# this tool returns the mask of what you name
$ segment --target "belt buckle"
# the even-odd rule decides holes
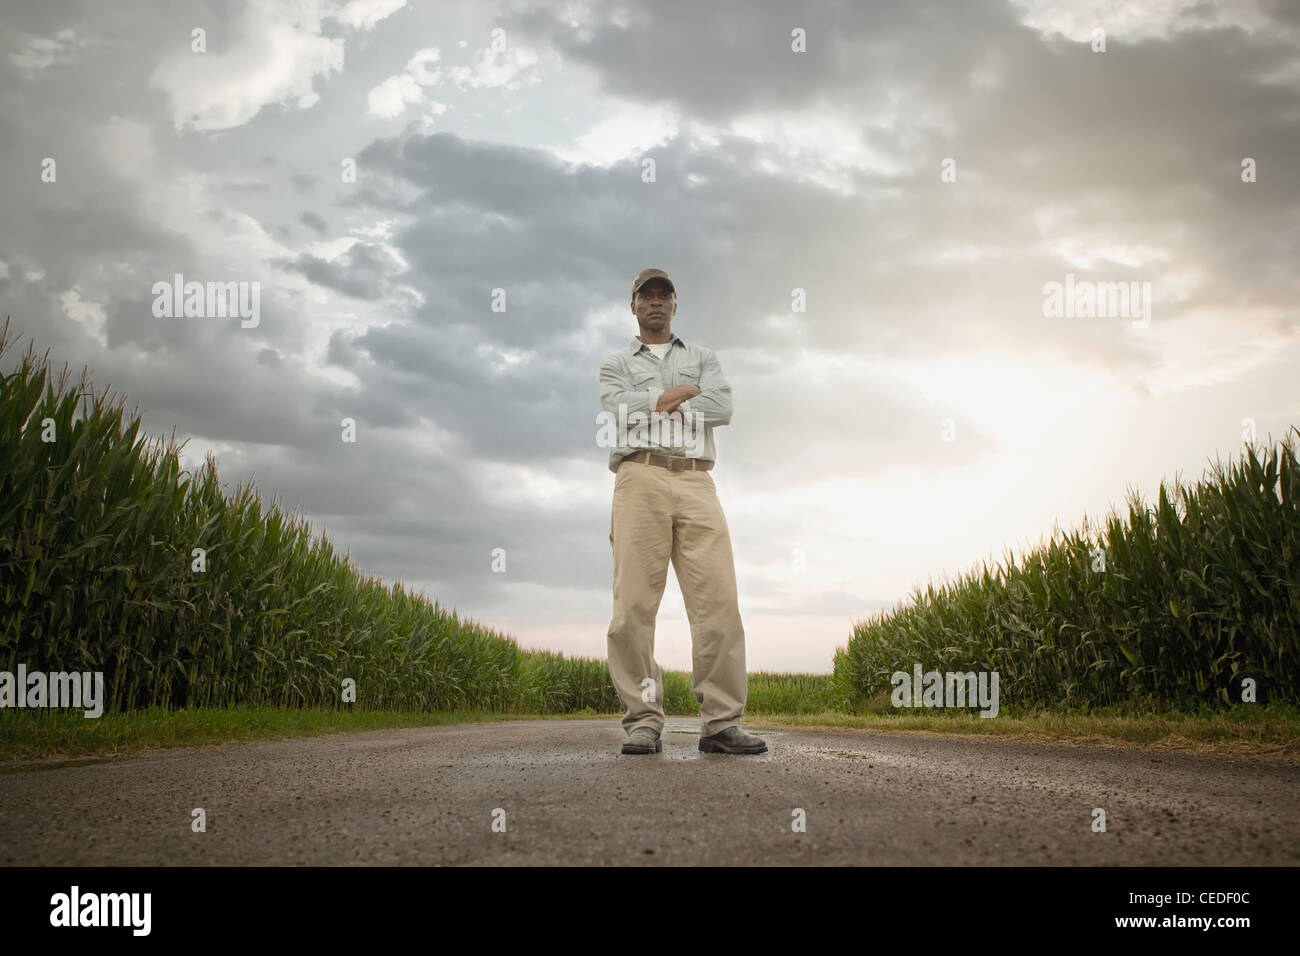
[[[679,457],[669,457],[669,471],[674,472],[685,470],[687,460]]]

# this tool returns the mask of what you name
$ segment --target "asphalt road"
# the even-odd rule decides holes
[[[669,718],[661,755],[619,755],[622,732],[616,720],[524,721],[341,734],[307,739],[176,749],[76,766],[0,774],[0,862],[6,865],[405,864],[546,864],[1293,865],[1300,861],[1300,767],[1258,759],[1029,743],[1007,739],[766,727],[757,719],[744,727],[765,737],[770,751],[761,757],[699,754],[695,719]],[[206,832],[192,832],[192,810],[206,813]],[[1094,807],[1106,812],[1106,832],[1093,832]],[[791,829],[802,809],[807,832]]]

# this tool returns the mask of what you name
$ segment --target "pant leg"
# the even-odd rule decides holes
[[[708,736],[741,723],[747,695],[745,638],[739,610],[733,554],[726,520],[711,475],[706,471],[687,471],[672,475],[674,498],[672,562],[680,586],[691,629],[693,652],[693,686],[700,705],[701,735]]]
[[[665,587],[672,540],[672,503],[667,470],[642,462],[622,462],[617,470],[611,512],[610,540],[613,553],[613,616],[608,631],[607,659],[612,680],[626,711],[621,723],[626,733],[643,726],[661,733],[664,723],[662,672],[654,659],[655,621]]]

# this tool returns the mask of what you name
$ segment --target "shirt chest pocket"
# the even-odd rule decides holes
[[[662,388],[660,373],[656,371],[632,371],[631,378],[635,390],[644,390],[650,387],[657,387]]]
[[[691,385],[699,387],[700,379],[700,365],[698,363],[680,367],[676,369],[677,385]]]

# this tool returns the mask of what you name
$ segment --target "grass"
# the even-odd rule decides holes
[[[1279,758],[1300,765],[1300,710],[1287,704],[1262,706],[1242,705],[1230,712],[1208,710],[1198,713],[1165,712],[1131,713],[1122,708],[1105,708],[1090,712],[1031,712],[987,718],[964,712],[939,712],[899,714],[847,714],[836,710],[813,714],[764,716],[758,723],[796,727],[846,728],[885,732],[918,732],[1005,737],[1029,741],[1082,744],[1132,745],[1155,749],[1210,754]]]
[[[301,708],[235,708],[168,709],[152,708],[90,720],[64,711],[19,711],[8,714],[0,724],[0,771],[60,766],[77,758],[105,758],[168,748],[305,737],[338,733],[528,719],[592,719],[616,722],[622,712],[599,713],[593,710],[559,715],[468,711],[421,713]],[[1144,746],[1167,750],[1280,758],[1300,764],[1300,709],[1277,704],[1258,707],[1242,707],[1228,713],[1133,713],[1117,709],[1088,713],[1029,713],[985,719],[965,713],[891,714],[851,714],[830,710],[813,713],[747,713],[744,726],[811,727],[902,733],[972,734],[1042,741]]]
[[[411,712],[252,707],[169,709],[155,707],[89,719],[64,711],[21,711],[8,715],[0,724],[0,760],[9,762],[136,753],[148,750],[248,741],[271,740],[397,728],[534,719],[560,719],[560,715],[520,714],[485,711]],[[565,720],[600,716],[590,711],[562,715]]]

